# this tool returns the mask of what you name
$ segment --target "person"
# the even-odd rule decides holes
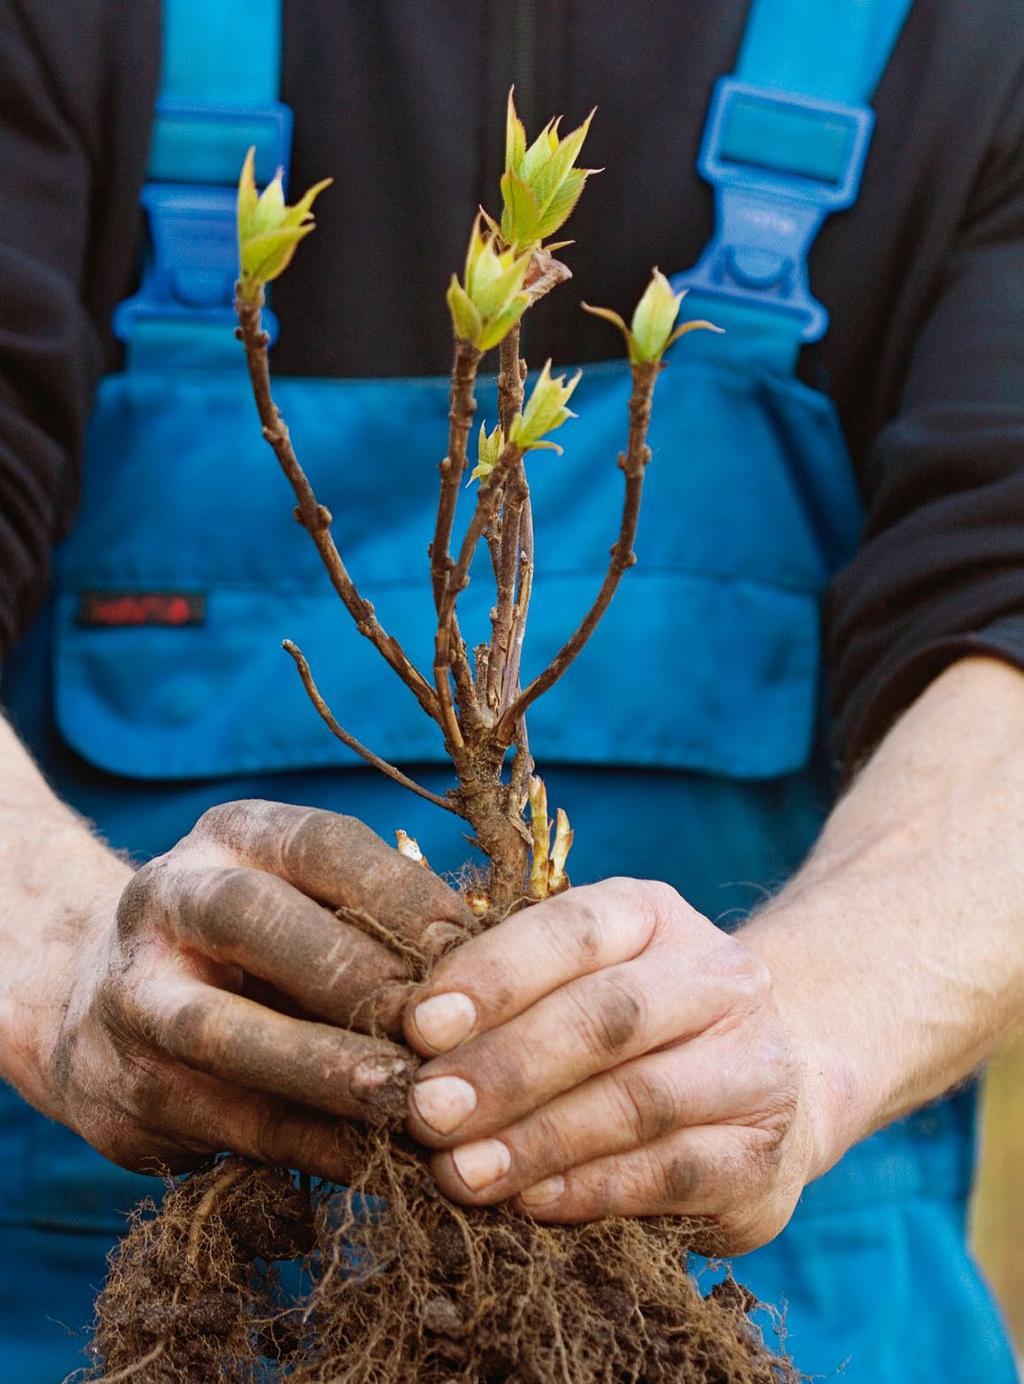
[[[332,172],[314,235],[274,291],[280,400],[354,569],[393,628],[418,651],[425,534],[444,413],[449,330],[441,299],[476,204],[494,205],[505,95],[512,79],[531,132],[551,111],[599,108],[587,160],[601,166],[572,221],[569,259],[581,297],[625,307],[655,264],[695,266],[715,229],[716,201],[694,168],[713,81],[729,71],[824,103],[831,132],[867,129],[849,110],[873,98],[877,124],[856,206],[828,220],[810,256],[814,294],[832,317],[824,337],[773,307],[800,258],[733,262],[728,334],[673,362],[661,383],[638,565],[580,667],[534,717],[534,753],[577,828],[573,891],[508,920],[445,959],[405,1010],[404,1038],[421,1057],[408,1117],[446,1194],[470,1205],[515,1198],[545,1222],[666,1213],[701,1218],[710,1250],[743,1256],[736,1271],[766,1302],[787,1304],[788,1343],[800,1368],[874,1381],[1013,1379],[999,1319],[962,1243],[971,1167],[972,1073],[1019,1015],[1024,989],[1020,832],[1024,831],[1024,43],[1016,5],[741,3],[566,6],[284,3],[280,90],[295,116],[291,176],[299,188]],[[12,1378],[50,1380],[74,1363],[105,1254],[125,1210],[156,1184],[138,1172],[182,1171],[225,1149],[343,1180],[338,1122],[358,1118],[387,1064],[369,1058],[342,1090],[330,1072],[361,1038],[347,1028],[368,987],[397,978],[387,954],[332,913],[353,904],[393,916],[421,901],[422,874],[381,839],[402,824],[440,867],[461,859],[447,823],[346,759],[306,707],[276,642],[299,636],[360,736],[443,787],[443,752],[336,609],[258,435],[219,288],[173,249],[181,185],[204,183],[158,119],[145,196],[161,279],[135,277],[159,73],[161,9],[151,0],[72,6],[14,0],[0,13],[0,573],[6,723],[0,723],[0,1074],[1,1342]],[[533,657],[554,646],[599,577],[614,519],[615,447],[604,422],[593,444],[533,467],[539,558]],[[274,4],[165,5],[164,101],[259,106],[279,131]],[[610,354],[608,338],[563,289],[531,313],[527,353],[586,363]],[[839,173],[778,167],[779,140],[739,159],[800,202]],[[874,12],[887,36],[873,76],[850,76],[858,19]],[[219,226],[234,178],[219,167],[194,203]],[[463,904],[436,878],[427,911],[457,920]],[[603,387],[603,367],[579,387],[580,428]],[[843,788],[819,835],[837,767]],[[818,716],[823,668],[832,714]]]

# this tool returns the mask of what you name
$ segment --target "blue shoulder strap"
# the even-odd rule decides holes
[[[697,166],[715,190],[716,232],[697,265],[673,281],[691,291],[694,315],[708,315],[728,328],[725,338],[703,338],[713,350],[789,371],[803,342],[818,340],[827,328],[827,311],[809,294],[808,251],[826,216],[855,202],[873,126],[869,102],[913,0],[753,0],[736,71],[716,86]],[[257,145],[256,181],[266,183],[277,166],[288,167],[292,112],[277,100],[280,72],[281,0],[164,0],[163,84],[157,106],[148,181],[142,194],[150,229],[150,252],[139,293],[118,308],[114,327],[128,344],[128,367],[152,360],[165,368],[176,358],[195,366],[239,358],[231,341],[233,284],[236,276],[235,187],[246,148]]]
[[[236,201],[237,182],[247,148],[256,145],[256,181],[266,184],[278,167],[288,169],[292,126],[291,110],[278,101],[281,45],[281,0],[163,0],[162,84],[156,106],[149,163],[142,199],[148,222],[149,244],[139,292],[116,309],[114,329],[127,344],[127,367],[186,365],[194,367],[239,363],[234,339],[233,287],[237,276]],[[267,313],[268,330],[274,331],[273,316]]]
[[[695,267],[674,277],[674,286],[690,290],[686,315],[707,316],[727,328],[726,336],[699,342],[697,347],[786,371],[793,370],[801,344],[821,339],[828,326],[828,312],[809,292],[808,251],[826,216],[855,203],[875,121],[869,103],[913,0],[753,0],[735,74],[716,83],[697,168],[715,192],[715,234]]]

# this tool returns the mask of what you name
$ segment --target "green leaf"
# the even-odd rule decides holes
[[[500,241],[502,238],[500,224],[485,210],[481,207],[479,211],[490,233]]]
[[[677,326],[668,339],[665,345],[666,350],[678,340],[690,332],[697,330],[709,330],[716,334],[724,334],[726,330],[706,320],[691,320]]]
[[[625,336],[629,336],[629,330],[623,318],[615,311],[607,308],[594,306],[582,301],[580,306],[583,310],[592,315],[606,320],[616,327]]]
[[[530,258],[529,253],[516,257],[508,250],[499,255],[495,252],[493,239],[488,236],[480,252],[474,256],[473,263],[467,278],[466,289],[484,320],[488,319],[504,309],[512,297],[521,290]]]
[[[458,338],[479,347],[482,334],[482,321],[474,304],[459,282],[457,276],[453,274],[446,296],[455,334]]]
[[[315,197],[332,181],[328,179],[313,186],[293,208],[285,205],[281,170],[258,196],[254,178],[255,149],[250,147],[244,161],[238,188],[237,215],[240,271],[247,296],[253,298],[257,287],[278,277],[290,263],[299,242],[314,229],[311,207]]]
[[[334,182],[333,178],[326,178],[312,186],[294,206],[286,208],[285,225],[304,225],[312,213],[311,209],[314,201],[319,194]]]
[[[518,170],[525,154],[526,146],[526,135],[524,125],[518,117],[514,103],[514,86],[509,89],[507,108],[505,164],[505,170]]]
[[[250,146],[245,157],[238,185],[237,210],[237,225],[240,244],[252,234],[252,220],[258,204],[258,195],[254,178],[255,146]]]
[[[594,114],[592,110],[586,120],[576,129],[562,139],[548,161],[539,171],[531,184],[542,210],[546,209],[552,198],[558,191],[566,176],[572,168],[586,138]]]
[[[510,441],[516,443],[525,449],[537,446],[546,433],[555,429],[574,415],[566,406],[581,378],[582,371],[566,384],[564,376],[552,378],[550,371],[551,363],[549,359],[534,385],[523,412],[514,420],[510,433]]]
[[[505,443],[503,430],[498,425],[489,436],[484,422],[480,430],[478,445],[478,459],[477,464],[470,476],[469,481],[488,478],[493,471],[504,449]]]
[[[501,180],[501,190],[503,198],[503,212],[501,222],[502,239],[516,251],[535,244],[539,238],[539,226],[540,216],[538,204],[532,190],[526,182],[514,172],[505,172]]]
[[[299,241],[315,229],[312,225],[297,228],[285,227],[251,237],[243,248],[241,263],[242,273],[264,283],[270,282],[281,274],[291,261]]]
[[[636,363],[658,360],[663,353],[675,324],[683,294],[673,292],[666,278],[659,270],[655,269],[650,282],[634,312],[631,324],[632,357]]]
[[[260,194],[252,220],[252,234],[257,235],[279,229],[284,222],[286,211],[282,180],[282,170],[279,169],[275,176]]]
[[[502,341],[521,318],[529,305],[529,295],[522,293],[513,298],[502,312],[484,324],[481,339],[477,344],[481,350],[490,350]]]
[[[559,229],[572,213],[581,195],[591,170],[573,169],[565,177],[561,185],[548,204],[539,220],[538,230],[540,238],[544,239]]]
[[[549,121],[526,151],[520,162],[519,167],[515,170],[524,181],[531,184],[541,168],[547,162],[558,145],[557,122]]]

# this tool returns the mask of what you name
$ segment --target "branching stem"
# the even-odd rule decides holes
[[[455,801],[431,792],[413,780],[369,749],[343,728],[337,721],[316,685],[307,661],[300,649],[290,640],[284,640],[283,647],[294,660],[309,698],[327,726],[338,739],[372,766],[400,785],[439,807],[458,815],[463,815]]]
[[[238,335],[244,346],[255,399],[265,439],[272,448],[295,494],[298,503],[296,515],[313,540],[332,584],[362,635],[368,639],[416,697],[424,711],[436,722],[439,718],[438,699],[429,684],[405,653],[397,639],[387,633],[377,619],[373,605],[360,594],[346,567],[330,533],[331,513],[319,503],[294,451],[287,426],[272,397],[267,349],[268,338],[262,327],[261,315],[263,299],[262,290],[256,300],[236,296],[236,310],[239,322]]]
[[[654,362],[632,366],[633,387],[629,405],[630,422],[626,452],[619,457],[619,464],[625,475],[625,489],[619,535],[611,550],[608,570],[594,602],[573,634],[548,665],[516,698],[503,714],[494,731],[498,739],[511,743],[516,724],[535,701],[558,681],[582,650],[609,606],[624,572],[637,561],[633,548],[636,534],[645,471],[651,455],[646,440],[655,385],[662,364]]]

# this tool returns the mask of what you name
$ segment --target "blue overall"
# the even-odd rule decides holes
[[[531,712],[531,741],[554,802],[567,808],[577,835],[571,866],[577,883],[615,873],[663,878],[717,921],[736,920],[799,865],[831,800],[820,708],[819,597],[858,542],[860,504],[833,405],[793,377],[798,346],[823,334],[827,319],[806,285],[807,250],[824,215],[853,202],[871,128],[870,99],[910,0],[755,0],[736,76],[719,83],[700,161],[717,197],[716,238],[687,281],[694,311],[727,325],[726,337],[690,336],[659,382],[637,565],[572,673]],[[363,741],[438,790],[449,782],[440,735],[348,621],[291,513],[291,495],[260,435],[232,323],[233,187],[246,145],[258,143],[260,178],[286,159],[290,115],[277,102],[277,0],[246,0],[246,24],[231,24],[238,3],[166,3],[166,74],[146,195],[154,242],[141,293],[118,311],[127,368],[103,382],[89,437],[81,519],[60,552],[53,601],[4,674],[7,707],[61,792],[117,846],[145,856],[168,849],[212,803],[256,795],[357,813],[388,839],[398,825],[416,835],[436,867],[457,867],[467,849],[452,820],[368,770],[324,730],[279,643],[298,641],[340,719]],[[965,1092],[871,1137],[805,1193],[786,1232],[736,1265],[742,1281],[786,1312],[787,1345],[801,1369],[861,1384],[1007,1382],[1015,1377],[997,1314],[964,1246],[965,1205],[971,1180],[973,1096]],[[430,667],[432,609],[425,557],[446,423],[446,380],[281,380],[274,390],[357,582],[421,667]],[[155,1184],[115,1168],[69,1133],[0,1091],[0,1361],[21,1384],[55,1380],[77,1363],[105,1255],[129,1208]],[[587,368],[561,457],[530,460],[539,561],[525,663],[527,676],[548,659],[594,596],[617,524],[629,376],[617,363]],[[201,594],[203,617],[175,626],[101,626],[81,618],[83,592]],[[488,626],[484,573],[465,592],[463,628],[475,641]],[[493,386],[484,385],[480,417],[495,420]]]

